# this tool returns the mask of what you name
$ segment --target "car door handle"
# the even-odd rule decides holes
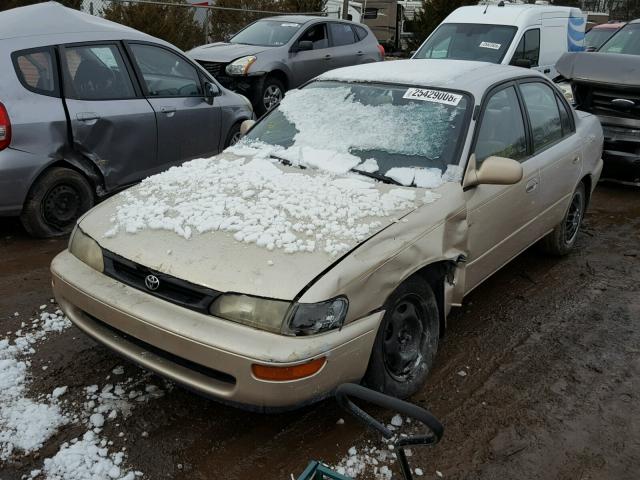
[[[97,113],[93,112],[81,112],[76,114],[76,116],[77,120],[85,122],[89,122],[98,120],[100,117]]]
[[[328,60],[332,58],[333,57],[329,54],[326,54],[324,57],[325,60]]]
[[[360,56],[364,55],[364,52],[360,51],[358,51],[356,55]]]
[[[169,116],[171,116],[176,112],[176,108],[174,107],[166,106],[162,106],[160,109],[161,112]]]
[[[551,69],[549,68],[546,69],[545,70],[544,68],[543,73],[547,74],[551,72]]]
[[[530,193],[537,189],[538,184],[539,182],[537,178],[531,180],[526,184],[525,189],[526,193]]]

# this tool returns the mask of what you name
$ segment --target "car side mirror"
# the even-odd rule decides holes
[[[523,176],[523,169],[521,164],[513,159],[495,156],[490,156],[483,161],[480,168],[476,169],[475,153],[470,160],[470,164],[465,179],[463,186],[470,187],[483,184],[496,185],[512,185],[520,182]]]
[[[524,68],[528,68],[530,69],[533,65],[532,61],[529,59],[523,58],[519,58],[512,61],[512,65],[515,66]]]
[[[240,133],[242,136],[246,135],[251,128],[255,125],[256,121],[252,120],[244,120],[241,124],[240,129]]]
[[[220,88],[215,84],[211,82],[205,82],[204,87],[205,99],[209,104],[213,104],[213,99],[221,94]]]
[[[299,41],[296,46],[295,49],[296,52],[301,51],[306,51],[313,50],[313,42],[311,41]]]

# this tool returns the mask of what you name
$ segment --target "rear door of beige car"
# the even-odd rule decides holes
[[[532,222],[540,213],[542,206],[540,195],[540,170],[545,158],[532,155],[532,147],[528,130],[528,120],[524,112],[524,107],[515,81],[497,87],[487,95],[482,108],[474,142],[474,150],[477,169],[489,155],[505,157],[521,162],[523,169],[523,179],[514,185],[478,185],[465,190],[469,227],[468,234],[469,257],[465,275],[465,294],[471,290],[528,246],[534,239]]]
[[[519,85],[531,128],[531,132],[534,154],[540,158],[541,169],[540,173],[541,181],[540,197],[542,214],[534,227],[539,236],[554,228],[563,218],[575,186],[581,176],[582,168],[582,146],[578,137],[575,133],[575,126],[572,113],[568,106],[552,86],[543,81],[535,80],[527,80]]]

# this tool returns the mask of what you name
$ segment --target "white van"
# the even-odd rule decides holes
[[[583,45],[586,17],[579,8],[529,4],[511,4],[506,1],[501,3],[462,7],[452,12],[425,41],[411,58],[417,59],[430,58],[443,58],[482,61],[534,68],[553,78],[557,75],[554,65],[560,56],[567,51],[582,51]]]

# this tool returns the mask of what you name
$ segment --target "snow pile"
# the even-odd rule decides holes
[[[447,169],[443,174],[440,169],[436,168],[402,167],[390,168],[385,175],[395,180],[401,184],[406,186],[410,186],[414,185],[421,188],[432,189],[436,188],[447,182],[460,182],[462,179],[462,167],[455,165],[448,165]]]
[[[410,434],[409,429],[412,428],[411,419],[404,419],[399,415],[395,415],[387,426],[389,430],[396,433],[391,438],[382,440],[383,445],[379,447],[374,445],[367,441],[367,445],[360,447],[353,446],[349,448],[347,453],[333,469],[340,474],[355,478],[373,478],[377,480],[388,480],[394,477],[391,467],[397,462],[397,455],[394,445],[400,437],[405,437]],[[414,469],[414,473],[418,476],[423,476],[423,470],[412,465],[411,459],[409,463]],[[412,457],[413,453],[411,449],[405,448],[406,457]],[[400,431],[401,427],[405,431]]]
[[[124,452],[120,452],[109,454],[106,440],[98,438],[92,431],[87,431],[80,440],[75,439],[70,442],[65,442],[55,456],[45,459],[43,471],[46,476],[47,480],[109,480],[113,479],[126,480],[133,480],[141,472],[123,472],[121,466],[125,456]]]
[[[54,313],[41,312],[39,319],[32,321],[32,331],[25,332],[18,330],[12,344],[7,337],[0,341],[0,460],[6,460],[15,454],[24,454],[37,450],[63,425],[70,420],[62,412],[57,400],[67,390],[57,389],[45,399],[31,399],[26,397],[28,368],[31,364],[27,357],[35,353],[34,344],[49,332],[60,332],[72,324],[59,310]]]
[[[83,416],[84,420],[90,428],[96,427],[101,428],[107,419],[112,420],[120,416],[127,418],[135,407],[136,403],[144,403],[153,398],[158,398],[164,396],[164,391],[155,385],[149,384],[142,389],[137,388],[138,384],[148,377],[146,376],[137,381],[130,379],[124,382],[115,384],[107,384],[100,390],[97,384],[85,388],[86,401],[83,405]]]
[[[281,249],[288,253],[322,250],[331,255],[340,254],[369,236],[381,226],[379,219],[417,207],[415,191],[403,188],[393,188],[384,193],[372,182],[350,177],[340,177],[320,172],[305,173],[285,171],[270,161],[262,158],[223,160],[198,159],[143,180],[139,187],[123,193],[112,220],[113,226],[104,236],[111,237],[121,230],[132,234],[144,229],[168,230],[189,239],[194,232],[201,233],[213,231],[229,232],[239,242],[252,243],[270,250]]]

